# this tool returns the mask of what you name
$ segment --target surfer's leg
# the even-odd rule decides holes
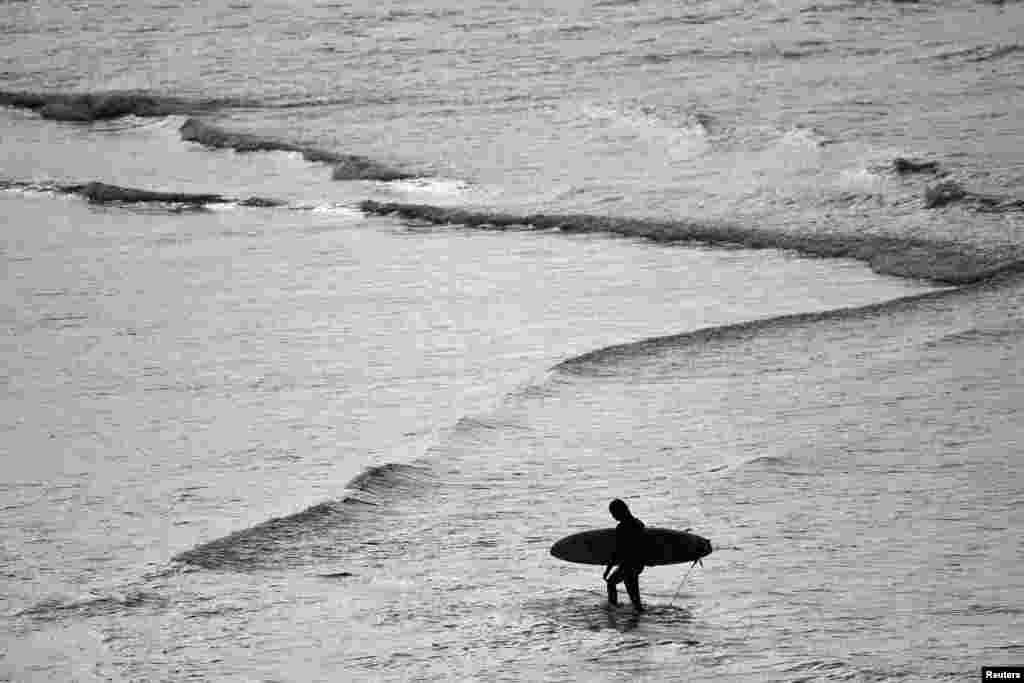
[[[617,589],[616,584],[623,580],[621,574],[621,570],[618,568],[611,573],[606,580],[607,588],[608,601],[610,605],[618,605]]]
[[[635,609],[639,611],[643,609],[639,591],[638,573],[632,572],[623,577],[623,581],[630,599]]]

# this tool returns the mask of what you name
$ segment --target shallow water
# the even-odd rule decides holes
[[[1020,3],[635,2],[363,6],[352,3],[74,4],[33,1],[6,4],[0,41],[0,102],[0,130],[2,427],[0,673],[9,680],[337,680],[525,680],[960,680],[988,664],[1020,662],[1024,586],[1020,457],[1021,256]],[[715,544],[703,567],[649,567],[640,578],[648,612],[608,608],[596,568],[562,563],[547,555],[551,542],[574,530],[611,525],[605,507],[622,496],[648,525],[693,528]],[[217,201],[100,202],[84,186],[90,181],[162,192],[218,194]],[[364,214],[364,199],[415,205],[417,218]],[[119,116],[90,122],[53,121],[87,105]],[[193,116],[203,123],[198,141],[185,141],[179,129]],[[137,89],[119,100],[75,96]],[[798,252],[842,253],[855,259],[806,258]],[[881,276],[880,272],[928,275],[937,282]],[[384,183],[381,169],[414,176]],[[537,212],[564,217],[545,229]]]

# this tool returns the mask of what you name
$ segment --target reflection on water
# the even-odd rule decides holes
[[[659,602],[659,596],[645,596],[647,603],[643,612],[638,612],[630,606],[610,606],[604,592],[569,589],[556,597],[528,600],[524,604],[524,611],[550,620],[562,628],[596,631],[608,629],[623,633],[635,631],[634,635],[650,638],[665,638],[683,632],[683,627],[693,621],[693,612],[688,608]],[[690,639],[681,641],[694,646],[698,642]]]

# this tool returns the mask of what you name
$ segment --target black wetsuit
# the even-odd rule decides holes
[[[616,551],[613,563],[618,566],[607,579],[608,598],[610,604],[618,604],[616,584],[623,582],[631,601],[635,607],[642,608],[639,592],[638,577],[644,567],[643,561],[645,534],[645,526],[641,520],[631,517],[618,523],[616,530]]]

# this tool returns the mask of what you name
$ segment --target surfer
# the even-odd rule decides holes
[[[605,569],[603,577],[607,584],[608,601],[612,605],[618,605],[617,583],[621,582],[625,585],[627,593],[636,611],[642,611],[643,607],[640,598],[638,578],[643,569],[643,545],[645,530],[643,522],[632,515],[625,502],[615,498],[609,505],[610,514],[617,520],[615,552],[611,560]],[[616,570],[612,570],[617,565]]]

